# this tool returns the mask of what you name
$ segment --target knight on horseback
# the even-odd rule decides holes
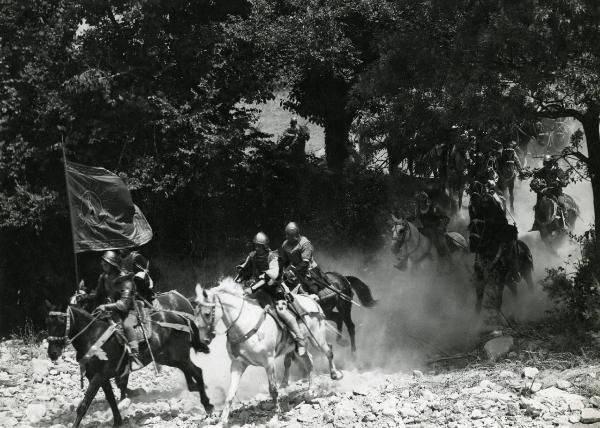
[[[536,192],[537,198],[536,205],[537,207],[544,196],[548,197],[557,203],[558,209],[557,218],[563,229],[569,227],[565,218],[566,203],[565,205],[565,196],[562,189],[568,185],[568,178],[566,174],[558,165],[556,160],[550,155],[545,155],[543,161],[543,167],[533,172],[533,178],[530,185],[532,191]],[[531,231],[539,230],[538,218],[535,218]]]
[[[434,205],[426,192],[421,191],[415,195],[416,205],[415,215],[408,221],[414,221],[420,232],[431,240],[438,253],[440,259],[447,259],[449,252],[448,244],[446,239],[447,227],[449,220],[448,216],[444,213],[435,205]]]
[[[478,242],[470,244],[472,248],[479,256],[476,260],[475,270],[479,280],[483,279],[481,262],[486,259],[491,261],[491,265],[495,265],[501,260],[505,260],[507,263],[503,272],[504,279],[514,283],[520,281],[521,277],[517,254],[518,230],[515,224],[510,225],[507,219],[504,198],[497,193],[493,184],[489,181],[485,183],[475,182],[471,189],[471,203],[469,207],[471,238],[475,238]],[[485,224],[485,232],[478,230],[477,224]]]
[[[298,354],[302,355],[306,353],[304,339],[295,316],[291,312],[288,308],[288,298],[291,298],[282,285],[281,280],[279,261],[279,256],[277,252],[270,249],[268,236],[262,232],[258,232],[253,239],[254,251],[250,252],[246,259],[241,265],[237,266],[238,272],[237,281],[246,281],[246,288],[244,291],[246,295],[252,294],[260,290],[264,291],[275,303],[275,309],[279,318],[285,323],[292,335],[295,341]]]
[[[311,242],[304,236],[300,235],[300,231],[298,225],[294,222],[289,222],[285,229],[286,239],[282,245],[281,250],[281,256],[284,281],[293,287],[297,287],[300,292],[316,295],[322,301],[331,297],[335,297],[335,293],[329,291],[329,281],[316,262],[313,256],[314,248]]]
[[[125,249],[124,250],[120,250],[121,264],[125,271],[133,275],[132,279],[136,287],[136,293],[139,298],[143,298],[147,302],[152,302],[155,296],[153,289],[154,283],[149,273],[150,267],[150,261],[137,250]]]
[[[109,312],[113,321],[121,326],[129,345],[132,371],[144,367],[139,358],[139,343],[135,331],[135,327],[138,321],[135,309],[135,296],[136,292],[135,285],[131,278],[131,274],[122,269],[120,256],[114,251],[110,250],[105,252],[101,258],[101,264],[103,273],[100,275],[96,289],[92,294],[96,296],[103,296],[105,303],[100,304],[94,311],[100,313]]]

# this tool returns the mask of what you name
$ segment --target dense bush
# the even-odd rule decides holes
[[[582,255],[581,260],[562,267],[548,269],[546,278],[543,283],[544,289],[556,305],[554,310],[573,327],[573,331],[583,333],[600,329],[600,281],[600,254],[594,230],[586,232],[583,236],[577,238],[580,244]]]

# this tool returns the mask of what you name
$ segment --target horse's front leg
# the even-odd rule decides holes
[[[247,367],[246,363],[240,360],[234,359],[231,364],[230,379],[230,383],[223,410],[221,416],[221,422],[225,427],[227,424],[231,408],[232,402],[236,394],[242,376]]]
[[[111,410],[113,414],[113,426],[117,427],[122,425],[123,421],[119,410],[116,401],[110,380],[106,380],[102,385],[103,390],[106,398],[110,406]]]
[[[510,207],[511,213],[515,214],[514,213],[514,178],[513,180],[509,185],[509,191]]]
[[[281,409],[279,401],[277,382],[276,375],[275,357],[272,356],[268,358],[266,367],[265,367],[268,379],[269,387],[269,391],[275,407],[275,411],[278,416],[281,412]]]
[[[88,387],[84,395],[83,399],[78,406],[76,412],[76,419],[73,428],[77,428],[80,424],[90,405],[97,393],[99,388],[107,381],[102,373],[96,373],[92,378],[88,377],[89,383]]]
[[[284,369],[283,378],[280,386],[283,388],[287,387],[289,384],[289,372],[293,358],[295,354],[293,351],[287,353],[284,358]]]

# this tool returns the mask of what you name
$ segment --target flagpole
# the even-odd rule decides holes
[[[69,189],[66,154],[64,140],[64,134],[61,133],[61,145],[64,168],[65,183],[68,202],[68,208],[69,220],[71,236],[73,252],[75,272],[75,292],[77,292],[79,285],[79,274],[75,238],[73,232],[73,222],[71,212],[72,202],[72,198]]]

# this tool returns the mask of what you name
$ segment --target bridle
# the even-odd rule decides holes
[[[91,321],[76,334],[71,338],[69,336],[71,331],[71,327],[74,323],[73,314],[71,307],[72,306],[68,306],[66,312],[54,311],[50,311],[47,316],[55,316],[62,317],[66,318],[65,325],[65,331],[64,336],[48,336],[47,338],[48,342],[64,342],[64,346],[66,346],[73,342],[73,341],[87,330],[102,314],[100,313],[93,317]]]
[[[392,237],[392,239],[398,243],[401,248],[404,247],[405,253],[399,257],[407,258],[418,250],[420,246],[421,237],[421,233],[418,233],[418,239],[417,243],[413,249],[409,251],[408,244],[412,235],[412,229],[409,222],[403,219],[404,224],[404,228],[400,234],[395,230],[399,224],[395,223],[393,231],[397,234],[396,238]]]
[[[210,307],[212,312],[206,318],[200,310],[200,317],[206,325],[209,330],[209,333],[213,338],[216,334],[216,303],[198,302],[199,306]],[[242,300],[242,304],[238,313],[234,320],[230,324],[226,329],[224,333],[229,337],[229,333],[232,328],[236,325],[241,316],[243,312],[246,299],[242,297],[240,297]],[[223,314],[223,318],[226,318],[225,312],[223,309],[223,304],[219,296],[215,294],[215,298],[221,308]]]
[[[66,312],[54,311],[50,311],[47,316],[53,316],[62,317],[66,318],[65,325],[65,331],[64,336],[48,336],[47,338],[48,342],[58,342],[63,341],[65,345],[68,345],[71,341],[69,337],[71,327],[71,323],[72,313],[70,306],[68,306]]]

